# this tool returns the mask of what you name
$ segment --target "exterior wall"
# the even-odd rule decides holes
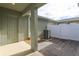
[[[42,18],[38,17],[38,28],[39,34],[38,32],[39,35],[42,34],[43,30],[49,25],[55,25],[57,23],[54,21],[52,21],[48,19],[44,18]]]
[[[44,30],[48,23],[48,21],[46,20],[44,20],[40,18],[38,18],[38,28],[39,34],[38,32],[39,35],[42,34],[43,30]]]
[[[28,22],[28,16],[24,17],[19,18],[19,30],[18,28],[19,32],[18,35],[19,33],[19,39],[18,37],[19,41],[21,41],[27,39],[28,33],[28,24],[27,26]]]
[[[28,25],[27,26],[28,20],[27,21],[28,17],[29,16],[24,17],[20,17],[15,14],[12,14],[12,11],[11,13],[2,11],[2,13],[0,9],[0,11],[0,46],[3,45],[12,43],[24,40],[25,39],[27,39],[28,31],[27,29]],[[38,18],[38,29],[39,33],[38,34],[40,35],[48,24],[51,24],[49,23],[54,24],[52,23],[50,22],[46,19],[42,18]]]
[[[17,17],[9,15],[8,13],[8,15],[3,13],[0,15],[0,42],[1,40],[0,45],[3,45],[16,42],[18,41],[17,38]]]
[[[54,25],[50,25],[49,24],[48,29],[51,30],[51,36],[54,37],[60,38],[63,39],[72,40],[79,41],[79,24],[75,23],[71,23],[69,24],[64,24]]]
[[[13,15],[7,12],[6,13],[4,12],[0,12],[0,46],[8,44],[17,42],[23,40],[27,37],[27,15],[26,17],[22,17],[19,19],[17,15]]]

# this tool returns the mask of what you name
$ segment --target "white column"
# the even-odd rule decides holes
[[[34,7],[31,11],[31,29],[30,27],[31,31],[31,48],[34,52],[35,51],[37,50],[37,46],[38,34],[38,30],[37,32],[38,28],[37,29],[38,25],[38,21],[37,14],[37,9],[34,9]]]

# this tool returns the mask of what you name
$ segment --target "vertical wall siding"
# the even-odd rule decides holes
[[[17,36],[18,35],[17,30],[17,17],[12,16],[3,14],[1,14],[0,17],[0,45],[3,45],[16,42],[18,41]]]
[[[27,18],[29,17],[25,16],[27,17],[20,17],[18,20],[18,17],[10,14],[1,13],[3,14],[0,14],[0,46],[8,44],[18,42],[16,41],[21,41],[27,38],[27,32],[28,34],[27,29]]]
[[[27,39],[27,34],[28,36],[27,32],[28,34],[27,26],[28,28],[27,22],[28,22],[27,18],[28,19],[27,15],[26,17],[21,17],[19,20],[19,41],[21,41],[25,39]]]
[[[17,18],[19,17],[11,14],[5,13],[1,13],[0,16],[0,46],[8,44],[18,42],[16,41],[21,41],[27,38],[27,32],[28,34],[27,29],[27,22],[28,16],[24,17]]]
[[[38,32],[39,35],[42,34],[43,30],[44,30],[48,23],[47,19],[46,21],[39,18],[38,21],[38,28],[39,34]]]
[[[7,37],[8,37],[7,43],[13,43],[18,41],[18,36],[17,38],[18,33],[17,32],[18,28],[17,23],[17,18],[15,17],[8,16],[7,24],[8,22],[7,27],[7,31],[8,29],[7,33]]]
[[[1,24],[1,38],[2,42],[1,43],[2,45],[7,44],[7,23],[8,25],[7,21],[7,17],[3,17],[2,15]]]
[[[1,37],[1,15],[0,18],[0,46],[1,44],[1,40],[2,42]]]

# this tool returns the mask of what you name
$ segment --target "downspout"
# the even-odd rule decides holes
[[[32,16],[28,16],[28,23],[27,21],[28,25],[28,38],[26,39],[30,40],[30,17]]]

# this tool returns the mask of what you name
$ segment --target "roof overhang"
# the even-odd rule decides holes
[[[25,14],[30,10],[33,8],[38,8],[44,5],[45,4],[47,3],[15,3],[15,5],[14,5],[11,3],[0,3],[0,11],[2,8],[3,12],[4,10],[9,12],[13,11],[13,13],[21,15],[21,16]],[[29,11],[29,13],[30,13],[30,12]]]

